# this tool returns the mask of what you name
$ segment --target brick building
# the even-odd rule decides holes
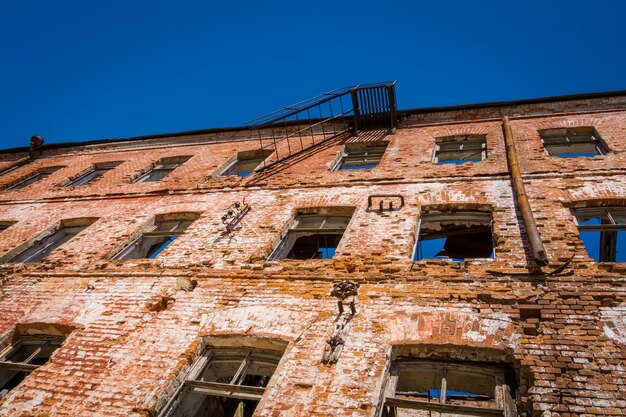
[[[229,128],[80,143],[45,145],[35,136],[30,147],[0,151],[0,416],[251,416],[275,416],[626,415],[626,401],[626,235],[626,91],[467,106],[396,111],[389,96],[382,114],[343,112],[337,117],[259,124],[254,128]]]

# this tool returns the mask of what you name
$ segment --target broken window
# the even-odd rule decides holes
[[[456,212],[429,212],[423,213],[418,223],[413,258],[415,261],[425,259],[449,259],[461,262],[469,258],[492,258],[494,253],[494,247],[492,231],[492,217],[490,212],[466,211],[458,211]]]
[[[598,155],[602,155],[607,153],[607,148],[602,139],[593,127],[574,127],[572,128],[560,128],[543,130],[539,132],[545,148],[549,155],[568,158],[585,156],[592,157]]]
[[[583,242],[586,248],[588,255],[593,258],[596,262],[626,262],[626,208],[622,207],[590,207],[586,208],[575,209],[574,214],[578,226],[580,238]]]
[[[192,367],[190,373],[175,397],[171,399],[158,417],[251,417],[281,359],[282,352],[253,350],[247,349],[211,349],[204,351]]]
[[[398,358],[392,363],[386,380],[381,417],[454,416],[496,416],[511,417],[516,416],[516,407],[511,394],[511,384],[507,382],[510,378],[503,368],[487,364],[464,364],[417,360],[413,358]]]
[[[0,353],[0,399],[7,395],[10,390],[14,388],[31,372],[47,362],[52,354],[63,342],[65,336],[55,336],[38,335],[34,336],[23,336],[10,346]]]
[[[20,262],[27,263],[34,263],[39,262],[49,255],[53,251],[70,240],[97,220],[90,217],[90,219],[80,219],[62,220],[60,226],[49,230],[41,236],[37,238],[26,248],[16,255],[10,258],[9,262],[16,263]]]
[[[123,260],[145,258],[154,259],[179,236],[183,234],[186,230],[199,216],[194,213],[186,213],[179,216],[181,217],[173,217],[170,215],[156,220],[150,227],[115,256],[114,259]]]
[[[107,172],[111,170],[122,163],[121,161],[115,161],[113,162],[99,163],[91,166],[91,168],[79,176],[68,183],[67,186],[77,187],[78,186],[82,186],[91,183],[95,181]]]
[[[333,257],[352,215],[352,209],[349,214],[340,213],[332,214],[298,214],[284,237],[269,258],[270,260],[277,259],[328,259]]]
[[[332,171],[339,170],[371,169],[379,164],[389,143],[387,142],[382,142],[377,142],[349,143],[345,145],[343,150],[332,167]]]
[[[272,150],[254,150],[250,151],[244,151],[238,152],[236,156],[232,159],[222,171],[220,175],[223,176],[227,176],[236,175],[242,178],[244,178],[251,174],[257,167],[263,163],[268,156],[272,154]]]
[[[436,139],[433,161],[438,164],[461,164],[469,161],[478,162],[486,159],[486,135],[457,135]]]
[[[24,188],[32,184],[40,181],[44,179],[49,177],[51,174],[60,169],[64,167],[60,166],[55,166],[53,167],[48,167],[40,169],[31,175],[23,179],[7,188],[7,190],[15,190]]]
[[[192,157],[190,156],[182,156],[178,157],[168,158],[163,158],[147,171],[136,178],[133,182],[138,183],[149,182],[153,182],[158,181],[164,178],[168,175],[174,170],[183,164]]]

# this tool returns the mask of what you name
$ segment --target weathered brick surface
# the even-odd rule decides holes
[[[626,114],[623,97],[408,115],[394,135],[367,134],[330,141],[273,170],[244,179],[213,175],[236,151],[256,149],[259,141],[247,139],[244,131],[49,149],[33,162],[0,176],[1,189],[45,166],[64,166],[45,180],[23,189],[0,193],[0,220],[18,222],[0,235],[0,257],[64,219],[90,217],[97,221],[38,265],[0,264],[0,348],[9,344],[17,324],[44,323],[71,326],[75,329],[46,365],[31,374],[0,403],[0,416],[155,416],[198,353],[201,338],[250,337],[283,340],[289,345],[256,414],[263,416],[373,416],[380,399],[384,373],[392,346],[407,346],[416,356],[505,362],[515,370],[520,409],[534,415],[624,415],[626,407],[626,319],[625,264],[594,264],[579,241],[570,208],[592,201],[626,206]],[[468,261],[464,264],[433,260],[410,262],[419,214],[425,207],[450,207],[493,210],[496,259]],[[351,205],[356,210],[334,259],[265,261],[281,233],[298,208]],[[529,197],[550,261],[548,272],[575,256],[565,271],[554,275],[529,274],[530,251],[514,204],[499,117],[504,113],[514,115],[512,126]],[[155,260],[114,261],[109,258],[140,232],[139,227],[154,215],[173,212],[198,212],[202,216]],[[543,149],[536,129],[594,125],[612,152],[602,157],[569,159],[549,157]],[[320,363],[326,341],[333,331],[337,301],[328,295],[333,282],[345,279],[361,282],[356,310],[340,360],[335,366]],[[440,166],[431,163],[435,138],[459,134],[486,134],[489,158],[483,162]],[[369,171],[330,172],[328,167],[346,141],[382,140],[391,142],[379,166]],[[160,182],[136,184],[129,182],[161,157],[192,156],[185,164]],[[125,161],[94,184],[73,188],[63,186],[95,162]],[[374,194],[403,194],[407,203],[401,210],[382,213],[367,210],[367,196]],[[221,218],[231,203],[245,200],[252,208],[232,234],[225,234]],[[541,319],[520,319],[520,305],[540,306]],[[199,281],[193,292],[178,290],[181,277]],[[24,153],[0,157],[0,169]]]

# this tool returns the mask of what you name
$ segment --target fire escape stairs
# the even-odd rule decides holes
[[[392,134],[397,126],[397,119],[395,95],[395,81],[371,84],[364,84],[333,90],[245,122],[251,130],[256,130],[261,150],[271,150],[273,154],[254,171],[260,172],[332,139],[345,134],[357,135],[361,132],[376,130],[386,130]]]

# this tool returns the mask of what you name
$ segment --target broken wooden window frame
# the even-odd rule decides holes
[[[298,259],[289,256],[292,252],[294,246],[298,238],[317,235],[341,235],[337,244],[338,247],[352,218],[352,211],[348,214],[330,212],[320,213],[298,213],[287,229],[284,232],[279,243],[272,252],[267,260],[294,259]],[[313,223],[316,219],[320,219],[318,227],[302,227],[302,223]],[[345,223],[344,227],[326,227],[330,224],[337,223]],[[330,258],[321,258],[325,260]]]
[[[133,183],[156,182],[161,180],[168,176],[173,171],[189,160],[193,156],[179,156],[173,157],[162,158],[150,167],[149,169],[142,173],[132,181]]]
[[[178,213],[156,216],[145,228],[138,237],[133,239],[122,249],[113,256],[112,259],[121,261],[133,259],[151,259],[155,258],[177,238],[185,233],[189,226],[195,222],[200,217],[199,213]]]
[[[39,182],[47,178],[55,172],[66,167],[62,166],[53,166],[41,168],[35,171],[29,175],[21,179],[15,183],[6,188],[6,190],[17,190],[25,188],[31,185],[31,184]]]
[[[609,150],[605,142],[593,126],[588,126],[584,127],[556,128],[539,130],[539,132],[545,152],[551,156],[566,158],[573,158],[582,156],[591,157],[608,154]]]
[[[368,170],[374,168],[379,165],[389,144],[389,141],[377,141],[375,142],[357,142],[345,144],[342,150],[335,160],[331,164],[331,171],[364,169]]]
[[[261,400],[282,358],[284,352],[246,347],[233,347],[227,348],[205,347],[190,369],[186,377],[157,417],[177,417],[178,408],[183,406],[191,394],[198,394],[207,397],[217,397],[256,402],[255,408]],[[238,360],[240,364],[233,375],[225,375],[230,379],[228,383],[204,380],[203,373],[215,362],[228,361],[229,356],[231,362]],[[245,380],[252,367],[259,364],[272,369],[270,375],[262,375],[260,386],[244,385]]]
[[[50,255],[53,251],[66,244],[96,221],[98,218],[81,218],[77,219],[64,219],[53,227],[48,229],[37,236],[4,255],[0,259],[1,262],[17,263],[36,263],[41,261]]]
[[[75,178],[70,180],[65,186],[72,187],[78,187],[87,185],[97,181],[105,174],[119,165],[123,163],[123,161],[112,161],[110,162],[97,163],[90,166],[87,170],[82,172]]]
[[[626,207],[587,207],[583,208],[577,208],[572,210],[579,233],[579,238],[584,244],[589,256],[599,262],[616,262],[618,255],[618,234],[622,233],[626,234]],[[597,258],[592,255],[583,238],[580,234],[586,232],[599,232],[599,252]],[[601,221],[597,224],[583,224],[593,219],[598,219]]]
[[[451,163],[459,164],[467,162],[479,162],[487,159],[487,152],[486,135],[482,134],[469,134],[467,135],[458,135],[436,138],[432,161],[436,164]]]
[[[53,352],[61,346],[66,336],[40,335],[25,335],[20,337],[12,344],[0,352],[0,400],[12,390],[5,387],[16,377],[21,377],[17,374],[22,373],[21,379],[25,378],[29,373],[44,365],[42,364],[36,364],[32,361],[43,358],[47,361],[51,356]],[[19,361],[14,358],[19,355],[21,350],[28,347],[34,350],[30,353],[26,352],[27,356]]]
[[[415,410],[473,416],[492,416],[513,417],[517,415],[515,402],[513,398],[513,390],[507,379],[507,371],[504,367],[492,364],[478,363],[460,363],[400,357],[392,361],[386,373],[383,388],[382,403],[377,417],[396,417],[399,409]],[[466,374],[469,378],[479,375],[483,378],[493,378],[493,394],[489,395],[467,391],[461,391],[449,389],[448,379],[450,378],[449,373]],[[402,372],[430,372],[435,375],[441,374],[439,385],[432,388],[428,388],[426,392],[416,391],[405,391],[399,392],[397,388]],[[438,397],[430,396],[430,390],[439,391]],[[448,391],[452,391],[456,394],[448,395]]]
[[[491,211],[479,211],[459,210],[457,211],[425,211],[421,213],[416,224],[415,239],[412,254],[413,261],[427,260],[428,259],[465,262],[465,260],[474,259],[491,259],[495,258],[495,242],[493,234],[493,217]],[[489,229],[491,240],[491,256],[485,257],[477,257],[467,256],[462,258],[448,257],[441,257],[427,258],[420,255],[422,242],[445,237],[456,234],[463,233],[463,231],[451,233],[447,235],[445,229],[442,230],[441,224],[447,225],[460,224],[473,225],[478,228]],[[424,230],[431,230],[427,239],[424,239]],[[467,226],[467,233],[471,233],[471,226]],[[437,236],[442,235],[439,237],[432,237]]]
[[[244,178],[253,173],[255,169],[261,165],[274,151],[267,149],[256,149],[254,150],[242,151],[238,152],[232,157],[221,167],[217,171],[219,176],[237,176]],[[245,166],[245,170],[241,169]]]

